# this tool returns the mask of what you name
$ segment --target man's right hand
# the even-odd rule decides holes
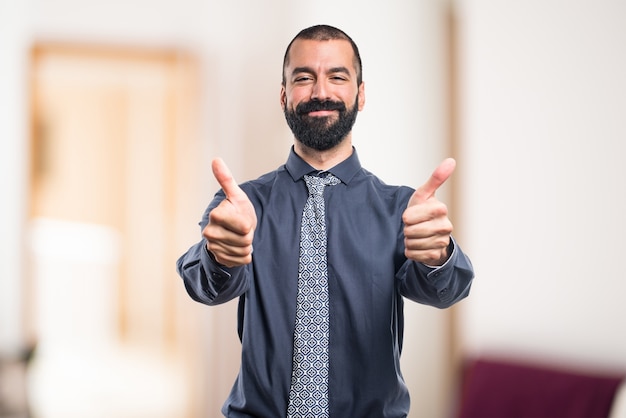
[[[212,161],[213,174],[227,197],[219,205],[212,210],[209,216],[209,223],[201,233],[207,241],[207,248],[213,255],[217,262],[228,267],[238,266],[248,264],[252,261],[252,243],[257,221],[255,210],[251,202],[245,193],[238,185],[223,160],[218,158]]]

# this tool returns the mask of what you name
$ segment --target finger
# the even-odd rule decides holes
[[[217,232],[218,230],[230,231],[240,236],[249,234],[250,232],[254,230],[256,222],[254,217],[244,215],[230,200],[223,200],[209,215],[209,223],[205,229],[208,231],[212,231],[214,225]],[[217,235],[210,238],[222,240],[224,237]],[[244,204],[239,205],[239,208],[243,208],[245,211],[245,201],[240,201]]]
[[[220,244],[222,243],[208,241],[208,249],[215,255],[219,254],[222,258],[226,256],[231,257],[239,257],[241,258],[246,257],[252,253],[252,246],[248,245],[243,247],[227,245]]]
[[[228,200],[232,202],[247,200],[247,196],[239,186],[233,177],[230,170],[221,158],[217,158],[212,161],[212,166],[213,174],[223,190]]]
[[[427,182],[425,183],[416,190],[410,200],[408,206],[411,206],[425,201],[434,196],[439,187],[451,176],[456,166],[456,161],[452,158],[446,158],[433,172]]]
[[[215,242],[219,242],[225,245],[243,247],[251,245],[253,240],[252,227],[249,223],[244,223],[237,219],[233,222],[224,222],[220,219],[211,218],[210,222],[204,229],[202,234],[208,241]]]
[[[252,247],[245,249],[240,249],[229,247],[224,247],[214,243],[208,242],[207,244],[207,248],[213,255],[217,262],[228,267],[231,267],[248,264],[252,261]]]

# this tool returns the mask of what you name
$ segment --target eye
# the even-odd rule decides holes
[[[337,75],[333,75],[329,78],[334,82],[335,82],[339,83],[348,81],[348,79],[345,75],[339,74],[335,74]]]
[[[294,78],[294,83],[302,83],[307,82],[312,80],[312,77],[309,75],[299,75]]]

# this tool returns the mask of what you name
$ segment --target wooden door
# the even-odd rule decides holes
[[[189,417],[198,416],[199,395],[193,391],[201,364],[196,347],[200,346],[185,304],[179,304],[183,291],[174,271],[179,235],[173,228],[185,210],[176,193],[182,182],[188,186],[194,174],[180,163],[193,154],[197,77],[193,59],[176,51],[158,51],[60,45],[37,45],[32,54],[32,116],[33,126],[30,219],[32,243],[31,323],[38,346],[38,357],[34,366],[32,402],[38,417]]]

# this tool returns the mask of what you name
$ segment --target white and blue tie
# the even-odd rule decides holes
[[[337,185],[341,181],[330,173],[326,177],[304,176],[309,193],[303,212],[301,228],[299,267],[292,375],[287,414],[288,418],[327,418],[329,414],[328,383],[329,367],[329,308],[327,258],[327,240],[325,220],[325,206],[323,194],[326,185]]]

